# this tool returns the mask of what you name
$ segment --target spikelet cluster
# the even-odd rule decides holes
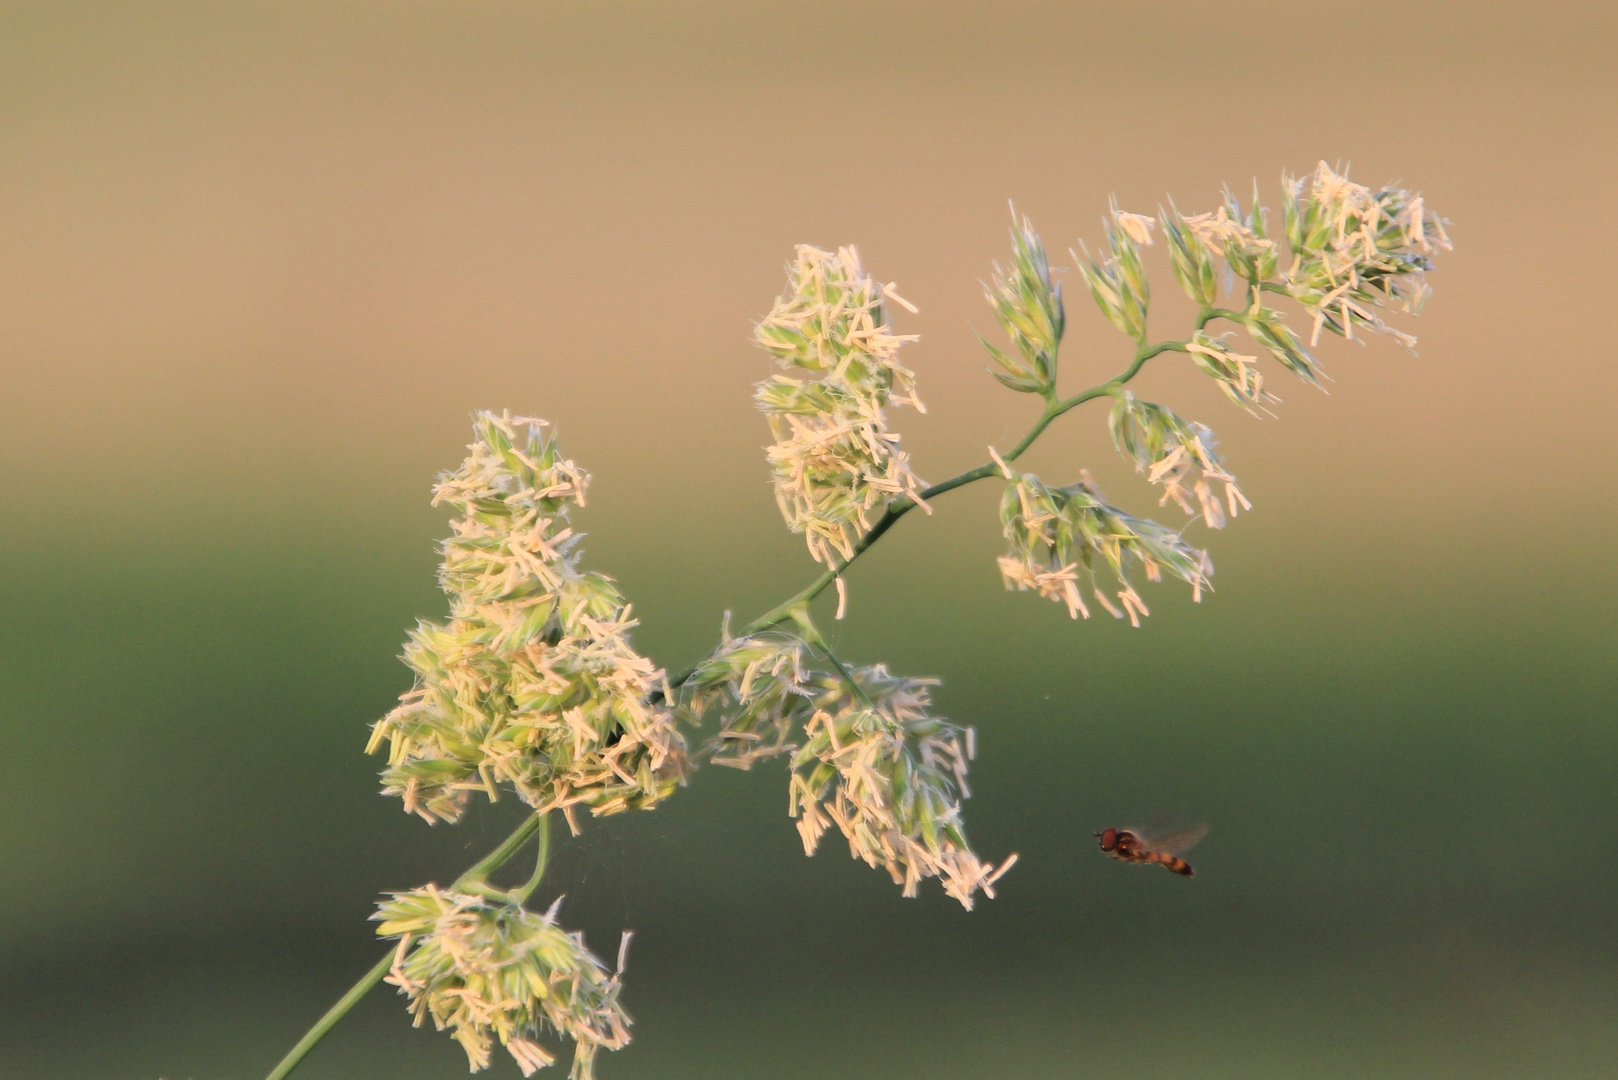
[[[1164,406],[1140,400],[1127,390],[1117,394],[1108,422],[1116,447],[1151,483],[1163,485],[1160,507],[1172,500],[1187,514],[1199,514],[1210,528],[1222,528],[1226,522],[1226,505],[1232,518],[1251,506],[1216,452],[1217,441],[1212,431],[1204,425],[1186,420]],[[1222,484],[1223,505],[1211,482]]]
[[[784,367],[814,377],[807,379],[776,375],[759,384],[754,398],[767,417],[774,438],[767,454],[779,507],[791,531],[804,534],[813,559],[830,566],[852,555],[855,542],[870,528],[873,514],[900,497],[919,501],[924,485],[912,471],[897,434],[888,429],[885,410],[889,404],[922,406],[915,394],[914,375],[898,363],[898,350],[915,335],[895,335],[887,320],[885,300],[915,310],[888,286],[881,286],[863,272],[854,248],[841,248],[834,254],[801,244],[789,273],[788,289],[756,328],[755,339]]]
[[[791,757],[789,803],[807,854],[813,854],[823,834],[835,824],[849,843],[851,856],[887,870],[906,897],[915,897],[922,879],[938,877],[946,893],[970,910],[978,890],[993,898],[993,885],[1015,860],[1013,855],[997,868],[981,860],[967,843],[960,819],[960,802],[969,795],[965,776],[973,747],[973,734],[928,714],[930,688],[937,680],[898,678],[878,664],[852,672],[859,694],[841,680],[827,677],[804,728],[804,742]]]
[[[1139,342],[1145,342],[1150,296],[1150,284],[1142,262],[1140,248],[1152,244],[1151,226],[1156,223],[1144,216],[1120,211],[1115,202],[1106,223],[1107,251],[1101,259],[1072,252],[1079,272],[1089,287],[1092,297],[1101,311],[1117,329]]]
[[[1356,328],[1387,334],[1412,351],[1417,339],[1389,325],[1381,315],[1390,305],[1416,315],[1430,291],[1425,279],[1437,250],[1451,248],[1442,218],[1426,207],[1422,197],[1393,185],[1376,190],[1354,183],[1322,161],[1306,178],[1283,177],[1284,247],[1269,235],[1256,187],[1251,207],[1245,211],[1227,188],[1222,205],[1209,213],[1187,216],[1174,209],[1161,215],[1175,276],[1188,296],[1205,310],[1214,307],[1217,297],[1218,260],[1223,260],[1225,277],[1249,285],[1250,304],[1241,318],[1252,339],[1282,365],[1313,384],[1321,379],[1318,362],[1280,312],[1261,303],[1266,292],[1287,295],[1300,303],[1311,320],[1308,346],[1317,345],[1323,329],[1353,339]],[[1253,384],[1225,369],[1229,351],[1205,341],[1192,350],[1203,369],[1220,380],[1223,389],[1246,408],[1263,404],[1245,388]]]
[[[1065,312],[1060,284],[1053,282],[1044,246],[1026,216],[1019,222],[1014,218],[1012,231],[1013,255],[1009,269],[995,263],[990,281],[985,287],[985,295],[997,319],[1016,350],[1015,356],[982,342],[999,370],[989,369],[994,377],[1013,391],[1048,395],[1054,392],[1058,371],[1058,349],[1065,330]]]
[[[1001,464],[1009,483],[1002,498],[1000,517],[1010,550],[998,562],[1007,589],[1030,590],[1066,606],[1072,618],[1091,615],[1082,594],[1086,589],[1114,618],[1128,618],[1135,627],[1149,611],[1131,580],[1137,571],[1151,581],[1159,581],[1164,570],[1192,585],[1194,600],[1209,586],[1213,567],[1206,553],[1183,542],[1178,532],[1151,521],[1135,517],[1106,503],[1088,476],[1066,487],[1049,487],[1031,474],[1018,474]]]
[[[1198,330],[1186,343],[1186,349],[1198,369],[1213,379],[1227,398],[1251,413],[1270,412],[1268,405],[1279,403],[1280,399],[1265,388],[1264,377],[1257,367],[1257,356],[1240,354],[1231,349],[1222,336],[1214,336]]]
[[[1245,213],[1229,188],[1224,191],[1223,204],[1211,212],[1185,217],[1174,211],[1175,232],[1187,233],[1198,242],[1206,253],[1223,258],[1231,273],[1245,282],[1258,283],[1274,277],[1280,264],[1281,252],[1278,244],[1268,236],[1266,222],[1255,185],[1252,208]],[[1201,286],[1206,280],[1206,273],[1198,266],[1199,293],[1192,298],[1201,300],[1208,295]],[[1169,222],[1165,217],[1165,232],[1170,235]],[[1181,259],[1171,255],[1171,262],[1178,263]],[[1204,306],[1212,306],[1209,298]],[[1171,245],[1180,246],[1171,238]]]
[[[771,759],[797,749],[790,740],[811,710],[821,674],[810,666],[810,650],[802,640],[790,634],[768,631],[748,637],[734,638],[725,627],[720,646],[685,679],[681,686],[682,704],[698,722],[713,708],[719,715],[719,729],[703,749],[703,757],[715,764],[748,771],[756,761]]]
[[[1275,281],[1283,253],[1279,244],[1268,236],[1264,212],[1255,187],[1252,208],[1245,212],[1227,188],[1222,205],[1211,212],[1188,216],[1174,208],[1160,215],[1175,276],[1185,293],[1203,309],[1212,309],[1218,297],[1216,260],[1222,260],[1227,287],[1238,278],[1251,287],[1252,303],[1241,319],[1250,336],[1277,362],[1308,382],[1317,384],[1321,378],[1317,361],[1285,321],[1281,313],[1260,303],[1266,287],[1281,289]],[[1234,359],[1239,365],[1252,359],[1231,352],[1221,341],[1200,333],[1194,336],[1191,351],[1202,369],[1219,380],[1222,390],[1245,408],[1261,407],[1275,398],[1261,393],[1262,382],[1249,378],[1257,373],[1229,366]]]
[[[429,886],[396,894],[381,903],[372,918],[379,922],[378,935],[400,940],[387,980],[407,996],[417,1027],[430,1017],[438,1030],[448,1029],[466,1053],[473,1073],[489,1066],[496,1043],[508,1050],[525,1077],[553,1063],[555,1056],[541,1041],[549,1030],[575,1043],[571,1080],[594,1080],[593,1060],[600,1049],[618,1050],[630,1042],[630,1019],[618,1001],[627,935],[620,949],[618,970],[612,973],[586,948],[581,933],[564,931],[556,923],[556,906],[542,916],[514,903]]]
[[[1416,338],[1386,325],[1379,311],[1392,301],[1409,314],[1417,314],[1430,291],[1424,278],[1436,250],[1451,248],[1441,217],[1426,208],[1422,197],[1392,185],[1375,191],[1355,183],[1320,162],[1312,174],[1302,179],[1283,178],[1285,227],[1292,260],[1283,277],[1286,291],[1313,316],[1312,344],[1324,329],[1352,339],[1356,326],[1390,335],[1407,348],[1414,348]]]
[[[503,784],[536,810],[561,809],[575,830],[574,806],[584,803],[597,815],[652,805],[668,794],[685,774],[685,749],[671,710],[651,700],[664,675],[630,646],[626,633],[637,623],[610,577],[577,568],[576,535],[566,521],[569,507],[583,504],[588,476],[560,454],[555,440],[542,437],[543,421],[479,413],[469,454],[458,470],[441,478],[433,497],[460,512],[443,547],[440,582],[451,602],[448,622],[422,621],[409,637],[403,658],[416,674],[415,684],[395,709],[374,726],[369,749],[390,748],[383,789],[429,821],[458,819],[474,791],[494,799]]]

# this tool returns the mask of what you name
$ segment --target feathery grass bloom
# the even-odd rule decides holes
[[[1234,353],[1221,337],[1211,336],[1199,330],[1186,343],[1186,350],[1200,371],[1213,378],[1226,397],[1249,412],[1269,411],[1268,405],[1280,403],[1280,399],[1264,388],[1264,377],[1256,367],[1257,356]]]
[[[814,668],[815,646],[789,633],[767,632],[744,638],[726,637],[718,650],[686,679],[692,711],[701,712],[717,704],[722,728],[706,749],[714,763],[746,769],[758,760],[790,753],[789,813],[796,818],[806,854],[813,855],[823,834],[835,823],[850,844],[851,856],[887,869],[906,897],[915,897],[922,879],[939,877],[947,894],[971,909],[977,891],[993,897],[993,884],[1015,860],[1015,855],[996,868],[978,858],[964,838],[959,805],[969,794],[965,776],[975,748],[975,735],[928,714],[929,690],[938,680],[894,678],[882,665],[849,671],[824,652],[837,671]]]
[[[1250,335],[1272,358],[1306,381],[1319,385],[1319,365],[1280,313],[1259,303],[1263,291],[1284,291],[1274,280],[1280,260],[1280,247],[1267,236],[1263,208],[1259,205],[1256,189],[1251,211],[1245,214],[1227,188],[1222,205],[1211,212],[1188,216],[1173,207],[1159,218],[1169,242],[1172,269],[1184,292],[1211,318],[1218,295],[1215,259],[1223,259],[1228,283],[1240,276],[1250,290],[1250,308],[1238,318]],[[1222,392],[1251,412],[1279,399],[1262,391],[1262,380],[1250,366],[1254,358],[1234,353],[1221,340],[1202,333],[1201,326],[1185,345],[1201,369],[1219,381]]]
[[[1150,612],[1132,582],[1132,572],[1141,571],[1149,581],[1159,581],[1164,570],[1192,585],[1194,601],[1211,585],[1212,564],[1206,552],[1187,545],[1176,531],[1108,505],[1085,472],[1075,484],[1051,488],[1031,474],[1018,474],[1002,463],[1002,471],[1010,482],[1002,498],[1000,516],[1009,551],[997,560],[1007,589],[1030,590],[1066,606],[1071,618],[1091,616],[1080,589],[1086,586],[1097,602],[1116,618],[1128,618],[1135,627]],[[1105,569],[1112,580],[1104,586],[1098,575]]]
[[[835,823],[849,844],[851,856],[887,870],[906,898],[916,896],[922,879],[939,877],[946,893],[970,911],[978,890],[993,898],[993,885],[1016,859],[1012,855],[998,867],[980,860],[967,842],[960,818],[960,802],[969,795],[965,776],[974,747],[974,734],[928,714],[931,688],[938,680],[895,677],[881,664],[851,671],[849,680],[828,677],[804,728],[805,743],[792,754],[789,803],[807,854],[813,855],[823,834]]]
[[[758,384],[755,400],[766,414],[775,441],[767,451],[778,504],[791,531],[804,534],[813,559],[829,566],[852,557],[855,542],[871,527],[871,515],[896,499],[908,498],[921,505],[922,483],[911,470],[908,455],[899,448],[900,436],[887,428],[886,406],[909,404],[924,412],[915,392],[914,375],[897,361],[899,348],[917,337],[894,334],[886,316],[885,300],[916,310],[889,285],[879,285],[862,271],[855,249],[843,247],[834,254],[801,244],[789,272],[788,289],[756,328],[755,339],[784,367],[819,376],[809,381],[778,374]]]
[[[1151,244],[1150,220],[1140,215],[1121,212],[1114,201],[1105,226],[1109,254],[1100,260],[1090,257],[1087,247],[1082,257],[1076,252],[1072,252],[1080,274],[1084,279],[1097,306],[1116,328],[1138,342],[1144,342],[1150,298],[1150,285],[1140,256],[1140,246]]]
[[[1171,211],[1160,211],[1159,220],[1164,230],[1173,273],[1186,295],[1202,309],[1213,308],[1218,298],[1219,288],[1214,256],[1220,252],[1219,246],[1209,243],[1208,239],[1192,220],[1181,214],[1171,201]]]
[[[1280,250],[1276,242],[1268,237],[1264,215],[1255,186],[1251,211],[1244,212],[1232,192],[1226,187],[1223,204],[1212,212],[1186,217],[1176,214],[1178,227],[1194,237],[1211,253],[1222,256],[1232,274],[1243,281],[1255,285],[1274,276],[1279,265]]]
[[[981,342],[1000,370],[990,369],[991,375],[1013,391],[1046,395],[1053,393],[1056,384],[1059,345],[1065,329],[1065,314],[1060,285],[1053,282],[1044,248],[1026,216],[1019,223],[1014,217],[1012,230],[1013,256],[1009,270],[995,263],[990,283],[985,286],[985,295],[997,320],[1017,350],[1015,358],[985,341]]]
[[[460,511],[444,547],[439,581],[451,600],[449,622],[422,621],[410,635],[403,658],[416,674],[415,685],[374,729],[368,750],[389,745],[389,763],[383,774],[384,793],[402,797],[406,808],[430,821],[459,819],[474,791],[495,799],[504,784],[535,810],[561,809],[576,832],[575,805],[587,804],[595,815],[653,806],[685,776],[685,747],[670,710],[651,701],[664,675],[630,646],[627,633],[636,623],[611,578],[578,569],[577,536],[567,522],[568,509],[583,504],[587,476],[542,435],[543,421],[478,413],[471,452],[458,470],[441,478],[433,498]]]
[[[695,668],[683,684],[685,707],[698,722],[715,706],[720,716],[720,729],[703,750],[705,758],[714,764],[747,770],[757,761],[770,759],[797,749],[789,740],[811,710],[817,687],[807,645],[794,635],[772,631],[740,638],[730,636],[727,619],[719,648]]]
[[[1217,441],[1212,431],[1202,424],[1186,420],[1161,405],[1139,400],[1126,389],[1117,395],[1108,421],[1116,447],[1152,483],[1164,486],[1160,506],[1172,500],[1188,514],[1199,513],[1209,528],[1221,529],[1226,521],[1225,510],[1209,481],[1221,482],[1231,518],[1251,506],[1215,451]],[[1194,497],[1199,508],[1194,511],[1187,497]]]
[[[581,933],[564,931],[555,922],[558,903],[543,915],[481,895],[442,890],[432,885],[390,896],[373,916],[380,936],[399,940],[387,981],[407,996],[418,1027],[430,1016],[437,1030],[448,1030],[466,1053],[473,1073],[489,1067],[496,1042],[510,1053],[525,1077],[553,1063],[555,1056],[541,1041],[549,1030],[575,1043],[570,1080],[594,1080],[594,1058],[599,1049],[616,1050],[628,1045],[630,1019],[618,1001],[628,934],[621,944],[617,971],[611,972],[586,948]]]
[[[1410,314],[1418,314],[1429,292],[1424,276],[1432,267],[1431,254],[1451,247],[1442,218],[1426,208],[1422,197],[1392,185],[1374,191],[1335,172],[1322,161],[1306,179],[1283,178],[1284,222],[1293,258],[1282,279],[1285,288],[1313,317],[1311,344],[1317,342],[1323,328],[1352,340],[1356,326],[1389,335],[1409,350],[1417,339],[1386,324],[1379,311],[1392,302]]]

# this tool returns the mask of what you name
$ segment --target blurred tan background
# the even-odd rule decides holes
[[[1597,4],[515,4],[0,4],[0,600],[0,762],[8,792],[0,841],[0,1077],[257,1077],[372,959],[367,911],[378,891],[447,878],[508,828],[512,805],[433,831],[378,797],[364,729],[409,682],[394,656],[411,619],[436,615],[431,478],[458,462],[473,408],[506,408],[556,419],[569,453],[592,471],[588,564],[619,577],[643,621],[637,643],[670,669],[702,654],[727,607],[748,618],[796,590],[813,569],[770,499],[750,392],[768,364],[749,341],[795,243],[858,244],[868,268],[922,308],[900,319],[930,412],[896,417],[922,476],[937,482],[1016,440],[1032,409],[989,379],[975,332],[995,337],[979,283],[1007,249],[1007,199],[1032,218],[1054,256],[1097,237],[1110,193],[1129,210],[1212,208],[1224,181],[1279,208],[1278,177],[1327,158],[1367,184],[1401,180],[1454,222],[1414,360],[1388,342],[1325,345],[1330,395],[1275,377],[1279,419],[1251,421],[1171,360],[1142,376],[1143,391],[1213,425],[1256,510],[1209,537],[1219,591],[1197,608],[1173,585],[1153,588],[1148,627],[1081,622],[997,584],[995,492],[979,484],[904,522],[854,574],[844,653],[945,679],[942,708],[979,728],[982,759],[966,820],[984,853],[1023,852],[1001,899],[967,916],[935,894],[913,902],[835,847],[802,859],[777,770],[706,772],[664,810],[593,825],[546,885],[601,949],[625,926],[639,930],[628,995],[638,1041],[601,1068],[615,1077],[1600,1077],[1618,1050],[1618,803],[1615,373],[1607,328],[1614,298],[1618,15]],[[461,1053],[380,992],[299,1071],[312,1078],[460,1075]],[[1181,806],[1213,823],[1193,883],[1104,862],[1091,831]],[[1055,480],[1089,466],[1121,503],[1146,511],[1151,497],[1108,447],[1101,411],[1076,411],[1027,460]],[[1123,366],[1123,342],[1073,289],[1062,385],[1077,390]],[[1186,310],[1160,259],[1154,336],[1177,335]]]

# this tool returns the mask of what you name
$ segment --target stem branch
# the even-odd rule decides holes
[[[520,905],[526,902],[543,879],[547,867],[550,848],[550,819],[548,813],[537,816],[540,821],[538,844],[535,867],[528,881],[520,888],[512,891],[510,895],[514,902]]]
[[[549,813],[532,814],[495,849],[455,880],[451,889],[525,902],[543,878],[549,854]],[[745,637],[767,630],[790,618],[796,618],[855,694],[869,705],[869,700],[850,672],[832,652],[807,618],[807,604],[833,583],[857,559],[874,545],[897,521],[918,505],[918,501],[903,497],[890,504],[874,525],[857,541],[850,555],[837,566],[828,569],[796,594],[747,625],[738,636]],[[1057,417],[1093,399],[1114,394],[1135,377],[1149,360],[1167,351],[1186,352],[1189,339],[1147,345],[1142,341],[1128,367],[1115,377],[1063,400],[1056,397],[1054,389],[1046,393],[1044,410],[1028,432],[1002,459],[1011,462],[1027,451]],[[392,949],[313,1025],[265,1080],[283,1080],[307,1054],[390,970],[394,953]],[[490,888],[486,878],[511,859],[537,833],[540,840],[534,873],[522,887],[504,894]],[[999,466],[991,461],[921,491],[920,502],[999,473]],[[1213,308],[1202,310],[1196,324],[1199,331],[1215,317],[1245,323],[1244,314]],[[670,685],[681,686],[696,671],[693,666],[672,679]]]
[[[794,609],[811,601],[833,583],[857,559],[872,546],[901,518],[917,506],[917,501],[902,497],[891,503],[872,527],[856,542],[850,555],[838,565],[825,571],[798,593],[765,613],[742,629],[738,636],[745,637],[767,630],[792,617]],[[1040,416],[1028,432],[1003,459],[1008,462],[1016,459],[1032,446],[1053,420],[1069,410],[1096,398],[1113,394],[1135,377],[1149,360],[1167,351],[1187,352],[1188,339],[1139,346],[1130,365],[1117,376],[1066,399],[1049,396]],[[924,501],[998,473],[999,466],[991,461],[923,490],[919,498]],[[1198,330],[1214,317],[1243,319],[1238,313],[1209,309],[1198,320]],[[680,686],[695,672],[694,666],[670,680],[670,686]]]
[[[535,813],[526,818],[499,846],[457,878],[451,886],[451,891],[469,891],[469,886],[486,884],[488,876],[507,862],[537,833],[543,831],[548,845],[548,813]]]

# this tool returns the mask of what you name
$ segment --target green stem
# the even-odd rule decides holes
[[[526,903],[543,878],[547,867],[550,848],[550,820],[548,814],[540,815],[540,823],[538,845],[535,868],[528,881],[521,887],[511,892],[511,898],[519,905]]]
[[[493,851],[455,880],[451,887],[451,891],[473,891],[487,895],[486,877],[508,862],[537,831],[540,836],[540,854],[534,874],[526,884],[511,895],[521,894],[519,902],[527,899],[542,878],[548,856],[549,842],[549,813],[538,813],[530,816]],[[396,949],[391,949],[330,1008],[304,1035],[267,1076],[265,1080],[284,1080],[316,1044],[384,978],[392,966]]]
[[[825,571],[802,590],[744,627],[737,636],[746,637],[769,629],[791,617],[794,609],[811,601],[827,588],[899,520],[918,505],[916,500],[902,498],[892,502],[874,525],[856,542],[850,555],[838,565]],[[1113,394],[1136,376],[1149,360],[1167,351],[1186,352],[1188,339],[1140,347],[1129,366],[1117,376],[1066,399],[1047,398],[1044,410],[1029,431],[1002,460],[1014,461],[1031,447],[1053,420],[1069,410],[1096,398]],[[997,474],[1000,466],[990,462],[923,490],[919,498],[924,502],[955,489]],[[1214,317],[1242,319],[1237,313],[1214,309],[1203,313],[1198,330]],[[671,686],[681,686],[696,670],[693,666],[672,679]]]
[[[451,891],[469,891],[469,886],[487,884],[487,876],[508,862],[535,834],[544,830],[548,841],[548,813],[537,813],[530,816],[495,849],[459,877],[451,886]]]
[[[317,1021],[269,1074],[265,1080],[283,1080],[318,1042],[372,989],[381,981],[391,968],[396,950],[391,949]]]
[[[1247,324],[1247,313],[1218,308],[1203,309],[1199,316],[1196,325],[1199,330],[1204,329],[1208,322],[1218,319],[1222,319],[1242,324]]]
[[[874,703],[867,693],[859,684],[850,670],[830,648],[823,645],[819,648],[827,661],[831,664],[854,697],[869,709],[875,709]]]

